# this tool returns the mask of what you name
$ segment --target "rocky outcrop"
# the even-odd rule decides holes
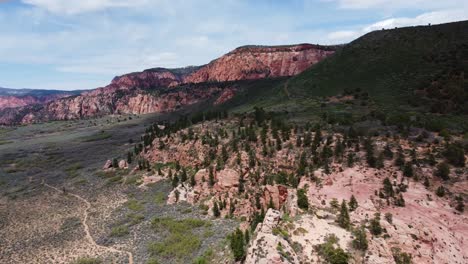
[[[30,95],[24,96],[14,96],[10,95],[6,96],[0,96],[0,110],[8,108],[11,108],[22,107],[30,105],[43,104],[62,98],[67,97],[72,95],[72,93],[61,93],[63,94],[58,94],[43,96],[34,96]]]
[[[334,53],[334,48],[316,45],[306,44],[286,46],[247,46],[238,48],[231,52],[213,61],[187,77],[184,81],[190,83],[231,81],[277,77],[286,76],[293,76],[303,71],[312,65],[322,60],[328,56]]]
[[[266,214],[263,222],[257,226],[255,236],[249,246],[247,251],[245,263],[248,264],[272,264],[295,263],[300,263],[294,250],[284,238],[278,235],[275,235],[273,231],[278,225],[281,219],[281,213],[278,211],[273,209],[269,209]]]

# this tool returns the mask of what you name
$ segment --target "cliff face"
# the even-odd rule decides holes
[[[236,90],[232,87],[220,88],[215,82],[247,80],[296,75],[335,52],[334,48],[307,44],[300,45],[268,47],[262,46],[249,46],[241,47],[204,66],[174,69],[156,68],[115,77],[109,85],[76,95],[45,102],[32,102],[36,107],[26,107],[14,109],[0,109],[0,124],[11,124],[41,122],[52,120],[61,120],[85,118],[117,113],[130,114],[143,114],[157,112],[167,112],[217,96],[216,104],[224,103],[235,95]],[[29,105],[25,103],[9,104],[3,103],[9,107]],[[206,85],[194,85],[201,83],[210,83]]]
[[[185,78],[185,82],[194,83],[213,81],[231,81],[266,78],[270,77],[293,76],[303,71],[312,65],[322,60],[328,56],[334,53],[334,48],[308,44],[301,44],[301,45],[274,47],[262,47],[252,46],[240,47],[203,67],[197,71]]]
[[[0,110],[7,108],[11,108],[22,107],[29,105],[38,104],[42,104],[46,103],[62,98],[67,97],[73,95],[69,93],[64,93],[62,94],[57,94],[42,96],[24,95],[26,96],[5,95],[1,95],[0,98]]]

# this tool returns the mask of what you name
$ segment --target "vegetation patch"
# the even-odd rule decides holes
[[[89,136],[83,137],[80,139],[82,143],[83,142],[91,142],[104,140],[112,137],[113,136],[109,133],[105,131],[100,131],[100,132],[93,134]]]
[[[195,231],[204,228],[208,228],[212,225],[208,222],[203,220],[190,218],[178,220],[173,218],[159,218],[157,217],[152,220],[151,225],[154,230],[158,232],[164,232],[166,234],[162,242],[153,242],[148,245],[148,250],[152,256],[161,256],[165,258],[171,258],[184,259],[190,256],[199,249],[202,243],[200,238]]]

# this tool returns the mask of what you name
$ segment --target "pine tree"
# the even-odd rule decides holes
[[[130,164],[132,163],[132,154],[133,153],[129,152],[127,154],[127,163]]]
[[[405,163],[405,157],[402,150],[403,149],[399,149],[396,160],[395,161],[395,165],[399,167],[402,167]]]
[[[369,228],[371,233],[376,236],[380,235],[383,231],[383,230],[380,224],[380,213],[375,213],[374,218],[370,220],[370,224]]]
[[[364,226],[361,226],[361,227],[354,230],[353,233],[354,238],[352,242],[352,244],[354,248],[359,250],[366,251],[368,248],[368,243],[365,228],[364,230]]]
[[[247,230],[246,228],[244,236],[245,242],[245,244],[248,244],[250,240],[250,236],[248,228]]]
[[[445,195],[445,189],[442,185],[438,187],[436,191],[436,195],[440,197],[446,196]]]
[[[397,197],[395,201],[395,205],[401,207],[405,207],[405,201],[402,194],[400,193],[398,197]]]
[[[241,261],[244,259],[245,255],[245,250],[244,245],[245,245],[244,241],[245,241],[243,233],[238,227],[236,231],[231,234],[230,239],[230,246],[234,256],[235,261]]]
[[[403,171],[403,175],[407,177],[412,177],[414,173],[413,172],[412,164],[409,162],[407,162],[404,166]]]
[[[229,156],[226,148],[224,144],[222,147],[222,153],[221,157],[222,155],[222,160],[225,162],[228,160]]]
[[[349,213],[346,201],[345,202],[344,198],[341,204],[341,209],[337,219],[337,221],[340,227],[347,229],[350,227],[350,220]]]
[[[196,184],[195,176],[193,173],[190,178],[190,184],[193,188]]]
[[[354,153],[350,152],[349,154],[348,152],[347,162],[347,166],[351,168],[354,167],[354,161],[355,163],[354,157]]]
[[[448,180],[449,179],[450,169],[449,165],[447,163],[443,162],[438,165],[436,170],[435,172],[435,176],[439,177],[444,180]]]
[[[394,196],[394,192],[393,187],[391,183],[389,178],[387,177],[386,177],[383,182],[384,187],[383,188],[384,191],[387,197],[392,197]]]
[[[184,169],[183,167],[180,177],[181,182],[186,182],[187,180],[187,175],[185,167]]]
[[[251,150],[249,153],[249,167],[251,168],[255,167],[256,161],[255,153],[254,150]]]
[[[244,181],[245,181],[242,173],[239,178],[239,182],[238,191],[239,193],[243,193],[245,190]]]
[[[118,168],[118,161],[115,157],[112,161],[112,167],[114,168]]]
[[[385,157],[385,158],[389,159],[393,159],[393,153],[389,144],[387,143],[384,149],[383,153]]]
[[[354,195],[352,195],[350,199],[349,206],[349,210],[352,211],[356,210],[358,206],[358,203]]]
[[[381,152],[377,158],[376,163],[376,168],[380,169],[384,168],[384,154],[382,153]]]
[[[209,185],[212,186],[215,184],[215,181],[212,167],[210,167],[209,170]]]
[[[215,201],[213,207],[213,214],[215,217],[219,217],[220,215],[220,213],[217,201]]]
[[[275,207],[271,196],[269,202],[269,203],[267,208],[269,209],[272,208],[270,209],[275,209]]]
[[[177,186],[179,183],[179,179],[176,174],[172,179],[172,186],[173,188],[177,187]]]
[[[297,203],[298,207],[304,210],[308,210],[309,206],[308,197],[307,199],[306,190],[304,189],[298,189],[297,192]]]

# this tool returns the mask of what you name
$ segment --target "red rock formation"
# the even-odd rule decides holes
[[[250,46],[240,47],[203,67],[185,78],[185,82],[194,83],[213,81],[233,81],[249,79],[257,79],[270,77],[291,76],[300,73],[312,65],[320,61],[333,53],[334,49],[322,46],[307,44],[272,47],[264,47]]]
[[[53,100],[39,107],[26,107],[0,112],[0,124],[30,123],[54,120],[62,120],[101,116],[114,113],[141,114],[172,111],[184,106],[196,103],[217,96],[216,104],[224,103],[235,95],[236,89],[232,87],[219,88],[216,84],[208,84],[200,86],[192,85],[196,83],[219,82],[266,78],[270,77],[291,76],[299,73],[333,53],[335,48],[308,44],[269,47],[261,46],[247,46],[239,48],[204,66],[175,69],[156,68],[115,77],[109,85],[89,91],[84,92],[79,95]],[[17,107],[27,103],[17,102]],[[183,88],[174,88],[182,84]],[[2,101],[0,101],[0,111],[1,109]]]
[[[28,105],[41,104],[47,103],[58,99],[70,96],[72,94],[65,93],[63,94],[58,94],[43,96],[37,97],[39,96],[33,96],[29,95],[25,96],[15,96],[11,95],[5,96],[0,96],[0,110],[7,108],[10,108],[23,107]]]

